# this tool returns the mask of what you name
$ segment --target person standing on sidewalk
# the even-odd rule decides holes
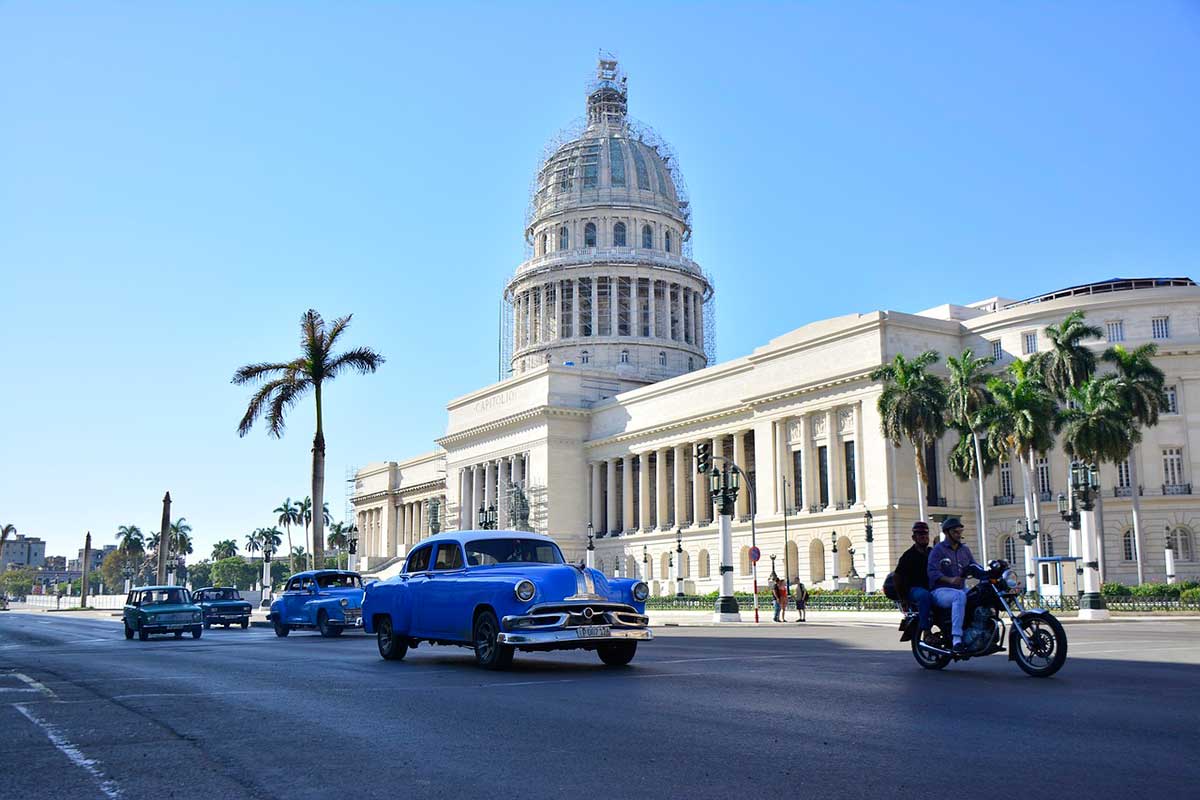
[[[786,600],[787,594],[785,582],[777,576],[774,577],[772,588],[774,602],[775,616],[774,621],[779,622],[786,622]]]
[[[795,603],[798,614],[798,622],[802,623],[806,621],[806,605],[808,593],[804,584],[797,579],[795,590]]]

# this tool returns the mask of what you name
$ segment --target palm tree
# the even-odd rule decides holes
[[[342,550],[347,546],[349,539],[346,527],[342,522],[336,522],[331,524],[331,531],[327,538],[328,545],[336,550],[338,559],[338,564],[340,569]]]
[[[948,381],[947,414],[951,423],[959,429],[961,436],[959,446],[963,444],[963,438],[970,437],[970,448],[974,454],[975,466],[966,470],[976,483],[979,513],[978,522],[978,532],[982,563],[987,563],[986,508],[984,497],[984,479],[991,470],[985,463],[981,441],[984,427],[979,419],[979,411],[991,402],[991,396],[986,387],[988,376],[986,369],[994,363],[994,357],[975,357],[972,349],[966,348],[959,357],[947,356],[947,363],[950,376]]]
[[[288,362],[265,362],[246,365],[236,371],[232,381],[237,385],[256,384],[265,381],[255,392],[238,427],[239,435],[245,437],[260,414],[265,416],[270,435],[279,438],[283,435],[286,414],[307,391],[313,390],[316,408],[316,429],[313,442],[312,479],[313,506],[324,508],[324,484],[325,446],[322,399],[324,384],[349,369],[363,374],[375,372],[384,362],[384,357],[367,347],[354,348],[338,355],[333,352],[335,344],[350,323],[351,315],[336,319],[328,326],[315,310],[310,309],[301,317],[302,355]],[[324,544],[324,519],[319,514],[313,524],[312,547],[316,562],[321,563]]]
[[[123,525],[118,528],[117,537],[119,542],[118,547],[123,553],[135,555],[139,555],[143,553],[145,549],[144,535],[138,526],[134,525]]]
[[[1080,310],[1071,311],[1058,325],[1047,326],[1045,330],[1052,348],[1045,352],[1040,364],[1044,384],[1060,402],[1066,402],[1070,389],[1079,388],[1094,375],[1097,363],[1096,353],[1081,343],[1085,339],[1098,339],[1104,335],[1102,329],[1085,323],[1085,314]]]
[[[11,536],[17,533],[16,527],[10,523],[6,523],[0,530],[0,550],[2,550],[4,542]]]
[[[294,504],[288,496],[280,507],[275,508],[273,513],[278,514],[277,523],[284,526],[287,533],[289,560],[289,572],[295,574],[295,568],[292,541],[290,535],[290,528],[292,524],[299,524],[301,520],[299,504]]]
[[[312,520],[312,504],[311,497],[307,496],[297,504],[297,511],[301,522],[303,523],[305,532],[305,542],[309,541],[308,533]],[[314,567],[310,563],[309,568]]]
[[[947,402],[945,385],[941,378],[928,372],[928,366],[938,361],[940,355],[933,351],[926,351],[911,360],[898,353],[891,363],[875,369],[869,376],[871,380],[881,381],[885,384],[877,403],[882,434],[898,448],[905,439],[913,446],[918,480],[918,517],[923,520],[926,516],[925,496],[928,477],[925,455],[926,448],[943,435],[946,428],[944,414]]]
[[[276,552],[280,546],[282,537],[277,528],[267,528],[259,529],[259,536],[265,557]]]
[[[254,553],[262,550],[262,542],[261,535],[263,529],[259,528],[245,536],[247,553]]]
[[[237,544],[235,540],[229,539],[219,541],[213,546],[212,553],[212,558],[214,561],[237,556]]]
[[[1118,344],[1104,351],[1103,360],[1114,365],[1116,386],[1126,413],[1133,421],[1136,426],[1151,427],[1157,424],[1159,414],[1167,401],[1164,395],[1165,374],[1151,361],[1157,353],[1157,344],[1149,343],[1130,351]],[[1132,518],[1138,578],[1138,583],[1143,584],[1144,578],[1140,507],[1140,490],[1137,466],[1137,458],[1131,449],[1128,460]]]
[[[307,558],[307,554],[303,546],[296,546],[290,551],[290,556],[295,559],[305,560]]]

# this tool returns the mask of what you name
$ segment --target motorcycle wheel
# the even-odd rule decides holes
[[[1026,644],[1025,640],[1018,635],[1013,645],[1015,660],[1020,669],[1032,677],[1048,677],[1056,673],[1065,663],[1067,652],[1067,641],[1064,628],[1055,617],[1048,615],[1027,615],[1016,622],[1029,638],[1031,646]]]
[[[921,642],[940,647],[945,647],[943,634],[930,631],[921,631],[911,639],[911,644],[913,655],[918,664],[927,670],[941,670],[951,661],[951,656],[927,651],[920,647]]]

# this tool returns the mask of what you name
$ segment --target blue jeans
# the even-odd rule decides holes
[[[966,592],[961,589],[943,586],[939,586],[933,590],[933,598],[938,607],[951,608],[952,632],[952,638],[955,645],[962,640],[966,603]]]
[[[919,623],[919,629],[926,630],[930,627],[930,615],[932,600],[932,593],[923,587],[913,587],[909,592],[909,598],[910,605],[915,605],[918,611]]]
[[[781,605],[777,598],[773,600],[774,621],[780,621]]]

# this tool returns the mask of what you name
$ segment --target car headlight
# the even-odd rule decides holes
[[[1002,578],[1005,585],[1010,589],[1016,589],[1019,585],[1019,581],[1014,571],[1010,569],[1002,573]]]
[[[197,612],[194,612],[192,616],[194,622],[195,621],[199,621],[201,618],[201,613]]]
[[[632,596],[636,602],[645,602],[649,594],[647,583],[640,581],[632,587]]]
[[[344,598],[343,597],[340,601],[340,605],[344,608],[346,608],[349,604],[349,603],[348,599]]]
[[[515,586],[514,590],[517,598],[522,602],[528,602],[533,599],[536,591],[535,585],[530,580],[522,580]]]

